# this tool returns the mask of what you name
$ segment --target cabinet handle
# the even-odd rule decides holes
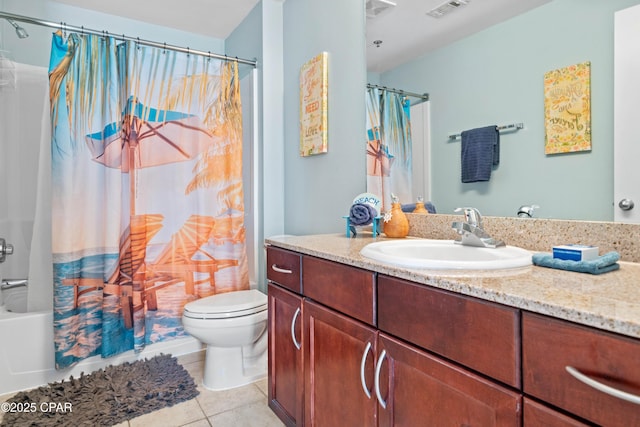
[[[361,369],[360,374],[361,380],[361,384],[365,394],[369,399],[371,398],[371,394],[366,383],[366,380],[364,374],[365,367],[367,356],[369,353],[372,347],[371,342],[367,342],[361,361]]]
[[[272,264],[271,269],[272,267],[272,270],[279,273],[292,274],[293,272],[292,270],[280,268],[275,264]]]
[[[572,366],[566,366],[565,368],[568,373],[578,380],[589,386],[609,395],[640,405],[640,396],[626,392],[604,384],[593,379],[584,374]]]
[[[379,402],[383,409],[386,409],[387,404],[384,400],[381,395],[380,386],[380,374],[382,363],[386,357],[386,350],[383,350],[379,358],[377,363],[374,381],[374,385],[377,398]]]
[[[295,325],[298,315],[299,317],[300,311],[301,311],[299,307],[296,310],[292,319],[291,326],[291,336],[293,343],[297,350],[301,350],[301,345],[297,340],[295,336]]]

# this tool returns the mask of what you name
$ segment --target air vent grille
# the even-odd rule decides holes
[[[367,18],[374,18],[379,16],[383,13],[388,11],[397,5],[395,2],[388,0],[366,0],[366,14]]]
[[[467,5],[471,0],[450,0],[431,10],[426,15],[436,18],[441,18],[447,14],[452,12],[463,6]]]

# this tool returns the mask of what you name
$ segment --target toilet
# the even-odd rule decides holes
[[[206,353],[203,384],[208,390],[224,390],[242,386],[266,377],[267,365],[267,296],[258,290],[252,289],[218,294],[193,301],[185,305],[182,318],[182,323],[185,331],[206,345]]]

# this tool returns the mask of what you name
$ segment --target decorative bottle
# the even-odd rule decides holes
[[[385,214],[384,221],[383,231],[387,237],[398,238],[407,237],[409,230],[409,223],[407,218],[403,211],[397,197],[392,194],[392,206],[390,211]]]
[[[417,199],[416,205],[412,213],[416,213],[427,214],[429,213],[427,209],[426,209],[424,205],[424,201],[423,197],[419,196]]]

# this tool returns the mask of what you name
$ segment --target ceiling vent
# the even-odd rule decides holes
[[[429,16],[436,18],[440,18],[458,9],[463,6],[467,5],[471,0],[452,0],[446,2],[435,8],[426,13]]]
[[[394,1],[386,0],[366,0],[366,16],[370,19],[375,18],[388,11],[397,5]]]

